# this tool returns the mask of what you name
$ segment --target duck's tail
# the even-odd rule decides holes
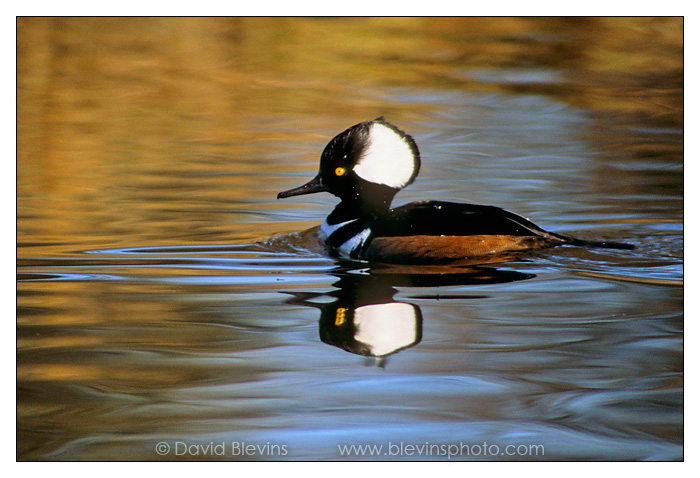
[[[564,235],[553,233],[549,233],[553,236],[564,241],[565,244],[582,247],[588,247],[612,249],[625,250],[631,250],[635,248],[635,246],[631,244],[608,241],[597,241],[583,240]]]

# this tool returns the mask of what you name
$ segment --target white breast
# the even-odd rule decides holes
[[[322,224],[320,230],[321,228],[321,239],[324,240],[331,236],[331,234],[337,230],[345,225],[350,223],[354,221],[354,219],[340,223],[332,225],[329,224],[327,218],[326,218]]]
[[[338,249],[346,255],[350,256],[353,251],[360,247],[362,247],[369,236],[371,231],[368,227],[358,234],[354,236],[347,241],[342,244]]]
[[[353,251],[359,247],[363,246],[370,234],[370,229],[366,228],[358,234],[352,237],[338,247],[338,250],[346,256],[350,256]],[[332,225],[328,224],[327,219],[322,224],[319,232],[319,236],[321,240],[325,241],[336,231],[340,228],[356,220],[352,220]]]

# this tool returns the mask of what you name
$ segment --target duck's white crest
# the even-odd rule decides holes
[[[410,144],[397,132],[385,125],[374,122],[371,127],[369,137],[369,143],[362,157],[354,168],[357,175],[362,178],[373,183],[382,184],[399,189],[407,185],[413,175],[415,167],[415,159]]]

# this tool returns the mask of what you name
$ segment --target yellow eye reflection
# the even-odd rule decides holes
[[[346,169],[341,167],[339,167],[335,169],[335,172],[336,176],[342,176],[346,173]]]
[[[335,325],[338,326],[342,325],[345,321],[345,314],[347,309],[340,307],[342,308],[338,308],[336,312]]]

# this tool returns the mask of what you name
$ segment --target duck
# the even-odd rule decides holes
[[[411,136],[382,117],[353,125],[333,138],[322,151],[318,174],[304,185],[278,193],[278,199],[323,192],[335,195],[341,200],[320,226],[318,236],[332,253],[345,258],[367,261],[400,264],[441,263],[492,257],[565,245],[624,249],[633,249],[629,244],[583,240],[547,231],[522,216],[495,206],[432,200],[417,201],[391,208],[396,193],[414,182],[420,170],[421,158],[417,144]]]

